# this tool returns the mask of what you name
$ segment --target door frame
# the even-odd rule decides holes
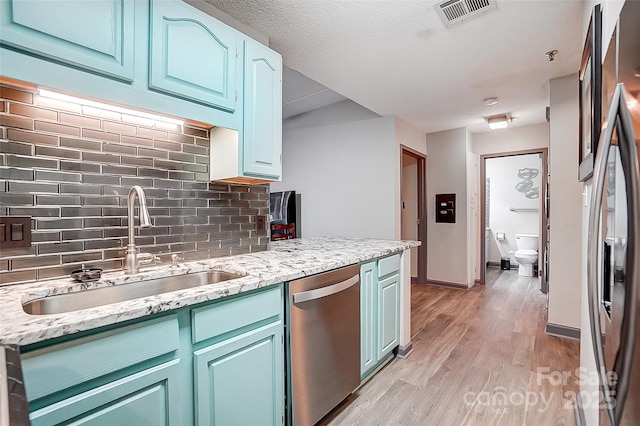
[[[480,252],[480,279],[479,284],[484,285],[486,281],[486,260],[487,254],[485,251],[486,215],[486,159],[532,154],[540,154],[542,166],[540,188],[541,193],[539,197],[540,209],[539,221],[540,237],[539,247],[543,247],[543,252],[539,254],[538,265],[539,277],[545,273],[542,258],[546,246],[548,229],[546,225],[547,219],[547,204],[545,200],[548,176],[548,148],[535,148],[533,149],[523,150],[489,154],[485,154],[480,156],[480,209],[480,224],[479,228],[480,232],[479,246]]]
[[[404,171],[402,158],[405,154],[417,160],[417,185],[418,189],[417,194],[418,216],[418,240],[422,243],[418,248],[418,274],[416,279],[418,283],[427,283],[427,278],[426,263],[427,257],[427,219],[426,196],[426,179],[427,155],[401,144],[401,152],[400,161],[401,177],[400,182],[402,195],[402,189],[403,175]],[[403,209],[401,204],[400,209]]]

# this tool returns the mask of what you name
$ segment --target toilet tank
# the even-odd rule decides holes
[[[517,249],[535,250],[537,251],[539,247],[538,239],[539,239],[538,235],[530,234],[523,234],[515,233],[516,243]]]

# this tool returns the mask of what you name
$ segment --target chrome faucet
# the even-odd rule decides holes
[[[134,274],[139,272],[139,266],[138,255],[135,244],[134,235],[134,206],[136,194],[138,198],[139,208],[139,228],[146,229],[153,227],[146,204],[146,200],[144,191],[140,186],[136,185],[131,188],[128,197],[127,207],[128,209],[128,241],[125,259],[124,269],[126,274]],[[159,258],[152,256],[151,261],[158,262],[155,260]]]

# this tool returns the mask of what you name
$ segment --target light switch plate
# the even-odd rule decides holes
[[[27,248],[31,246],[31,216],[0,216],[0,249]]]

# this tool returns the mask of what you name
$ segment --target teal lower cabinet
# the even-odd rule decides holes
[[[376,365],[378,358],[376,347],[377,333],[376,292],[377,279],[376,262],[372,261],[365,264],[361,265],[360,277],[361,287],[360,291],[361,301],[361,377],[364,378],[369,371]]]
[[[400,329],[399,325],[400,317],[400,284],[399,280],[400,264],[400,254],[390,256],[362,264],[360,273],[361,283],[361,376],[363,380],[367,379],[376,368],[390,358],[393,351],[399,344]]]
[[[283,294],[282,284],[191,307],[187,307],[148,318],[81,334],[77,337],[69,336],[25,347],[22,351],[22,366],[32,425],[178,426],[189,425],[282,425],[284,421],[284,389]]]
[[[96,388],[35,411],[30,416],[32,426],[44,426],[61,424],[106,426],[125,425],[147,426],[168,425],[178,425],[182,423],[179,417],[180,403],[180,396],[177,389],[179,359],[168,362]]]
[[[191,310],[194,378],[195,424],[199,426],[228,425],[283,425],[284,419],[284,351],[283,298],[282,286],[276,286],[260,292]]]
[[[284,393],[284,370],[282,340],[282,322],[277,322],[247,332],[235,337],[194,352],[195,384],[195,394],[197,418],[196,425],[277,425],[283,423],[284,403],[282,397]]]
[[[377,291],[378,338],[376,347],[378,359],[381,359],[392,351],[399,343],[399,274],[397,273],[378,281]]]

